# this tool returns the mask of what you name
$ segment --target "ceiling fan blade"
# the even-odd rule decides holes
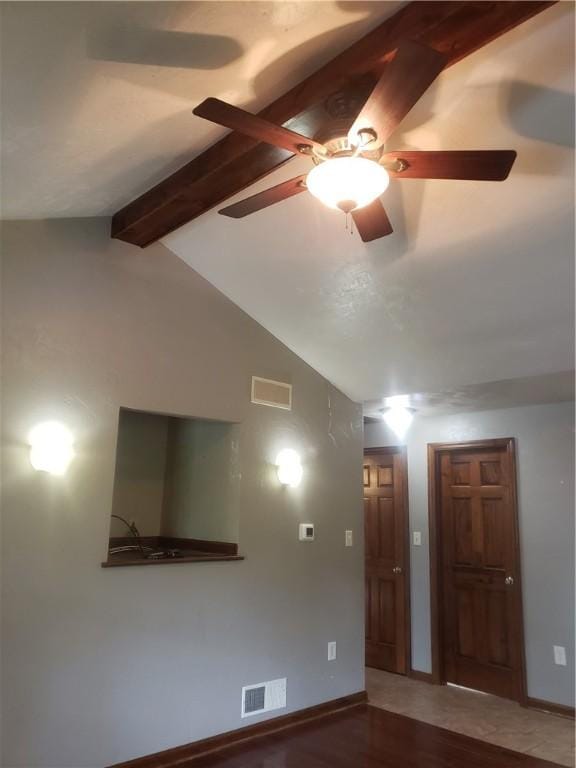
[[[386,65],[384,73],[376,85],[348,133],[350,143],[358,145],[358,133],[363,130],[370,129],[376,133],[377,138],[375,146],[382,146],[442,70],[446,61],[444,55],[429,47],[412,41],[408,41],[399,46],[393,60]]]
[[[390,152],[383,155],[380,162],[386,167],[390,175],[395,178],[448,179],[494,181],[502,181],[507,178],[516,158],[516,152],[512,150],[480,150],[478,151],[404,151]],[[402,161],[408,165],[402,170],[393,168],[396,161]]]
[[[306,189],[305,182],[306,174],[291,179],[254,195],[220,210],[220,214],[234,218],[241,218],[282,201],[283,200],[307,190]]]
[[[365,243],[385,236],[391,234],[393,230],[385,210],[380,200],[377,199],[363,208],[352,211],[352,216],[361,238]]]
[[[297,153],[302,152],[302,147],[314,148],[319,154],[327,154],[322,144],[246,111],[215,98],[208,98],[193,110],[194,114],[218,124],[240,132],[257,140]]]

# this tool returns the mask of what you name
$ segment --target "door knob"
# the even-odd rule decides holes
[[[505,579],[505,584],[508,586],[510,586],[514,584],[514,578],[511,576],[507,576]]]
[[[402,568],[399,566],[395,566],[392,570],[394,574],[401,574],[402,572]]]

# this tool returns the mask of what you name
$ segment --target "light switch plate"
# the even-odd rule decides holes
[[[314,541],[314,524],[310,523],[299,523],[299,541]]]
[[[554,661],[556,665],[565,666],[567,665],[566,655],[566,651],[565,647],[561,646],[553,646],[554,654]]]
[[[346,530],[345,533],[345,547],[349,547],[353,546],[353,534],[352,530]]]
[[[421,546],[422,542],[421,533],[420,531],[413,531],[413,545],[416,546]]]
[[[334,641],[330,641],[332,642],[328,642],[328,660],[331,661],[336,659],[336,642]]]

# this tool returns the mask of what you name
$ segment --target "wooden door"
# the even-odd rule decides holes
[[[440,451],[438,457],[440,501],[441,572],[442,625],[442,657],[445,681],[520,701],[523,696],[523,652],[521,606],[513,441],[506,440]]]
[[[409,655],[409,591],[408,580],[409,570],[407,540],[408,530],[406,460],[404,449],[400,448],[367,449],[364,459],[365,576],[366,580],[365,600],[366,634],[366,665],[406,675]]]

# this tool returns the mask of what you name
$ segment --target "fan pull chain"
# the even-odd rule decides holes
[[[354,232],[353,227],[353,219],[347,211],[345,214],[345,227],[346,231],[350,231],[350,233],[353,237]]]

